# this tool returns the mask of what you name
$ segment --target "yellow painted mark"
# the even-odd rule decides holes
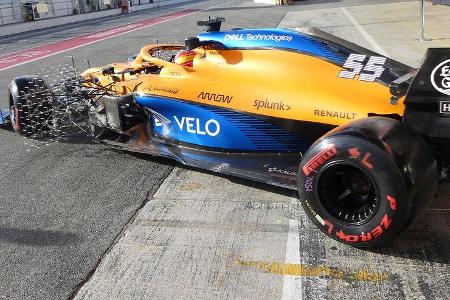
[[[303,276],[312,277],[317,277],[321,276],[333,279],[340,279],[350,281],[359,281],[374,282],[385,281],[390,278],[390,274],[386,272],[378,273],[362,269],[354,271],[347,271],[324,265],[313,266],[307,265],[286,263],[286,264],[275,262],[253,261],[234,260],[234,264],[239,266],[255,268],[267,273],[283,275]]]
[[[189,191],[196,190],[200,188],[201,188],[201,184],[195,182],[192,182],[184,184],[179,187],[179,190],[184,191]]]

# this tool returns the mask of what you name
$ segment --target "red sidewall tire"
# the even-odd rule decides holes
[[[10,109],[10,117],[12,124],[11,124],[14,131],[15,132],[19,134],[21,133],[20,117],[19,112],[16,105],[14,103],[13,105]]]
[[[29,137],[32,136],[39,136],[48,130],[46,123],[51,117],[52,105],[51,92],[43,79],[31,76],[24,76],[13,79],[9,85],[9,92],[11,112],[14,113],[13,122],[14,120],[13,129],[17,134]]]
[[[327,137],[311,147],[305,155],[299,167],[298,189],[300,200],[306,212],[312,221],[328,236],[343,243],[357,247],[373,247],[389,241],[404,228],[407,223],[411,205],[411,197],[408,186],[391,156],[377,146],[363,139],[350,136],[343,135]],[[377,194],[378,201],[375,209],[368,219],[361,222],[348,222],[340,219],[327,209],[319,190],[319,186],[324,187],[320,180],[324,180],[325,174],[337,166],[349,166],[364,173],[370,180]]]

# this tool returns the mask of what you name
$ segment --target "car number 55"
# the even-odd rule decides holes
[[[359,75],[358,79],[362,81],[372,82],[379,78],[385,70],[384,65],[386,61],[386,57],[374,56],[370,56],[367,62],[364,65],[364,61],[366,61],[367,57],[366,55],[358,54],[350,54],[343,66],[346,70],[340,71],[338,77],[343,78],[350,79],[354,79],[355,75]]]

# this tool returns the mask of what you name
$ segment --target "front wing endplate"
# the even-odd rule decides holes
[[[10,112],[9,110],[1,109],[0,110],[0,125],[4,124],[5,123],[7,118],[10,116]]]

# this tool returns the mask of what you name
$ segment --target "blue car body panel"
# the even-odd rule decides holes
[[[0,109],[0,125],[4,124],[6,121],[6,120],[10,115],[10,111],[8,110]]]
[[[298,32],[285,29],[274,28],[272,29],[260,29],[234,30],[222,32],[206,32],[198,35],[199,41],[212,41],[220,43],[229,48],[272,48],[289,49],[301,52],[331,61],[336,64],[341,65],[345,62],[347,55],[339,52],[332,48],[326,43],[317,38]]]
[[[216,107],[185,102],[173,99],[144,95],[136,95],[135,99],[136,103],[149,109],[153,112],[151,125],[153,130],[160,138],[210,148],[245,151],[282,152],[305,152],[311,144],[307,141],[275,125],[249,115]]]

